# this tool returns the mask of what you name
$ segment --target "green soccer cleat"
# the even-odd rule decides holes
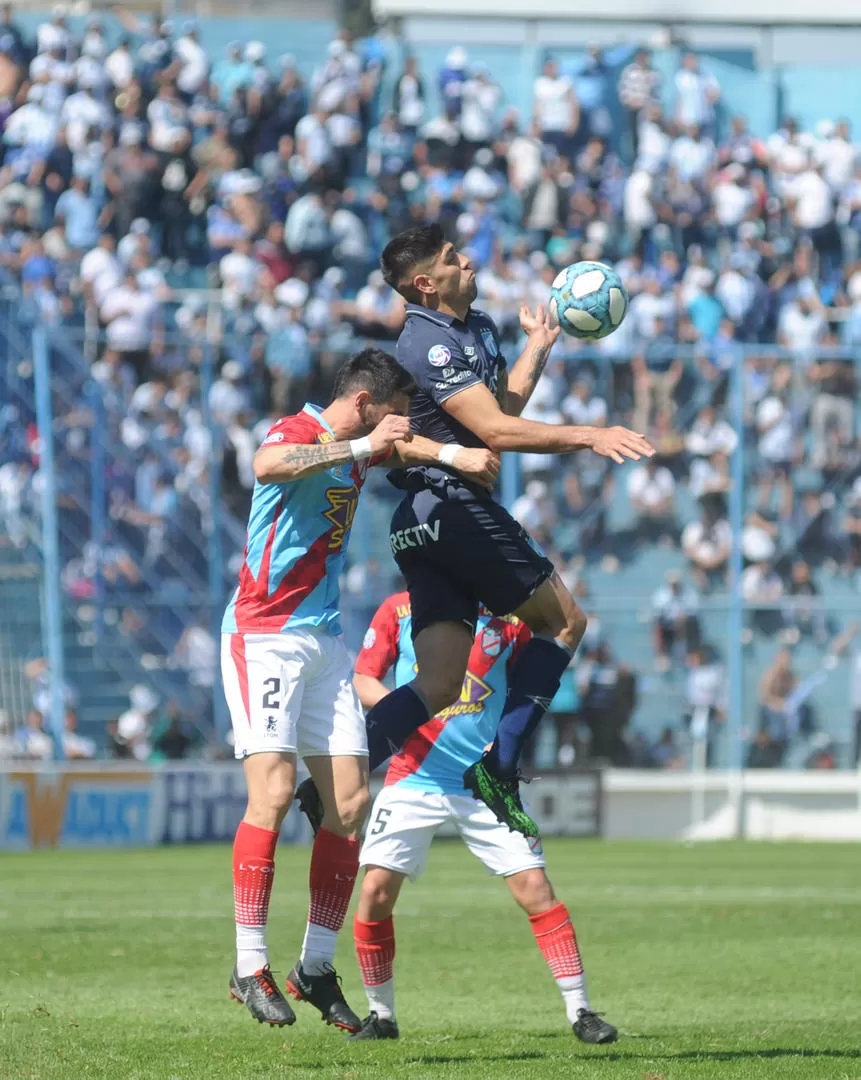
[[[539,827],[523,807],[520,796],[519,787],[520,779],[519,774],[506,778],[500,778],[491,773],[485,764],[486,754],[481,759],[466,770],[463,776],[464,787],[471,792],[474,798],[485,803],[493,812],[499,821],[507,826],[511,831],[520,833],[526,837],[539,837]]]

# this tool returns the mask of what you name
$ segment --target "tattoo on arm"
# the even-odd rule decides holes
[[[299,444],[286,447],[281,460],[295,478],[299,478],[326,470],[333,465],[342,464],[353,460],[348,441],[341,441],[319,444]]]
[[[529,372],[526,394],[527,398],[531,395],[545,369],[546,365],[551,349],[551,345],[539,345],[534,350],[532,354],[532,365]]]

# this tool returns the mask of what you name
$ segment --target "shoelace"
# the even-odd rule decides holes
[[[267,967],[255,973],[255,979],[258,985],[264,992],[268,996],[273,996],[280,993],[277,986],[273,972]]]
[[[341,986],[342,980],[333,967],[329,964],[324,964],[321,975],[316,977],[325,978],[332,983],[334,988],[337,992],[341,1000],[344,1000],[343,994]]]

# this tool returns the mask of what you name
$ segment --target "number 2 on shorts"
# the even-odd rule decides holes
[[[265,709],[278,710],[280,706],[279,696],[280,692],[280,679],[276,677],[270,677],[264,681],[263,685],[268,688],[264,694],[262,700],[262,707]]]

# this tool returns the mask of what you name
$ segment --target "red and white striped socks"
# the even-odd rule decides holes
[[[358,873],[360,841],[345,839],[321,827],[316,836],[313,846],[310,867],[310,905],[307,925],[300,958],[303,970],[309,974],[319,974],[333,961],[337,936],[343,925]]]
[[[395,938],[393,920],[391,916],[379,922],[367,922],[360,920],[357,914],[354,920],[354,941],[363,983],[369,1003],[369,1011],[377,1012],[378,1017],[395,1020],[394,1002],[393,962],[395,955]]]
[[[550,969],[563,997],[569,1022],[573,1023],[577,1020],[579,1009],[590,1009],[586,988],[582,962],[572,922],[566,906],[558,902],[553,908],[528,917],[538,945]]]
[[[254,826],[242,821],[238,827],[234,841],[233,858],[234,905],[236,926],[237,972],[240,978],[252,975],[268,963],[265,933],[270,898],[274,876],[274,856],[279,833]]]

